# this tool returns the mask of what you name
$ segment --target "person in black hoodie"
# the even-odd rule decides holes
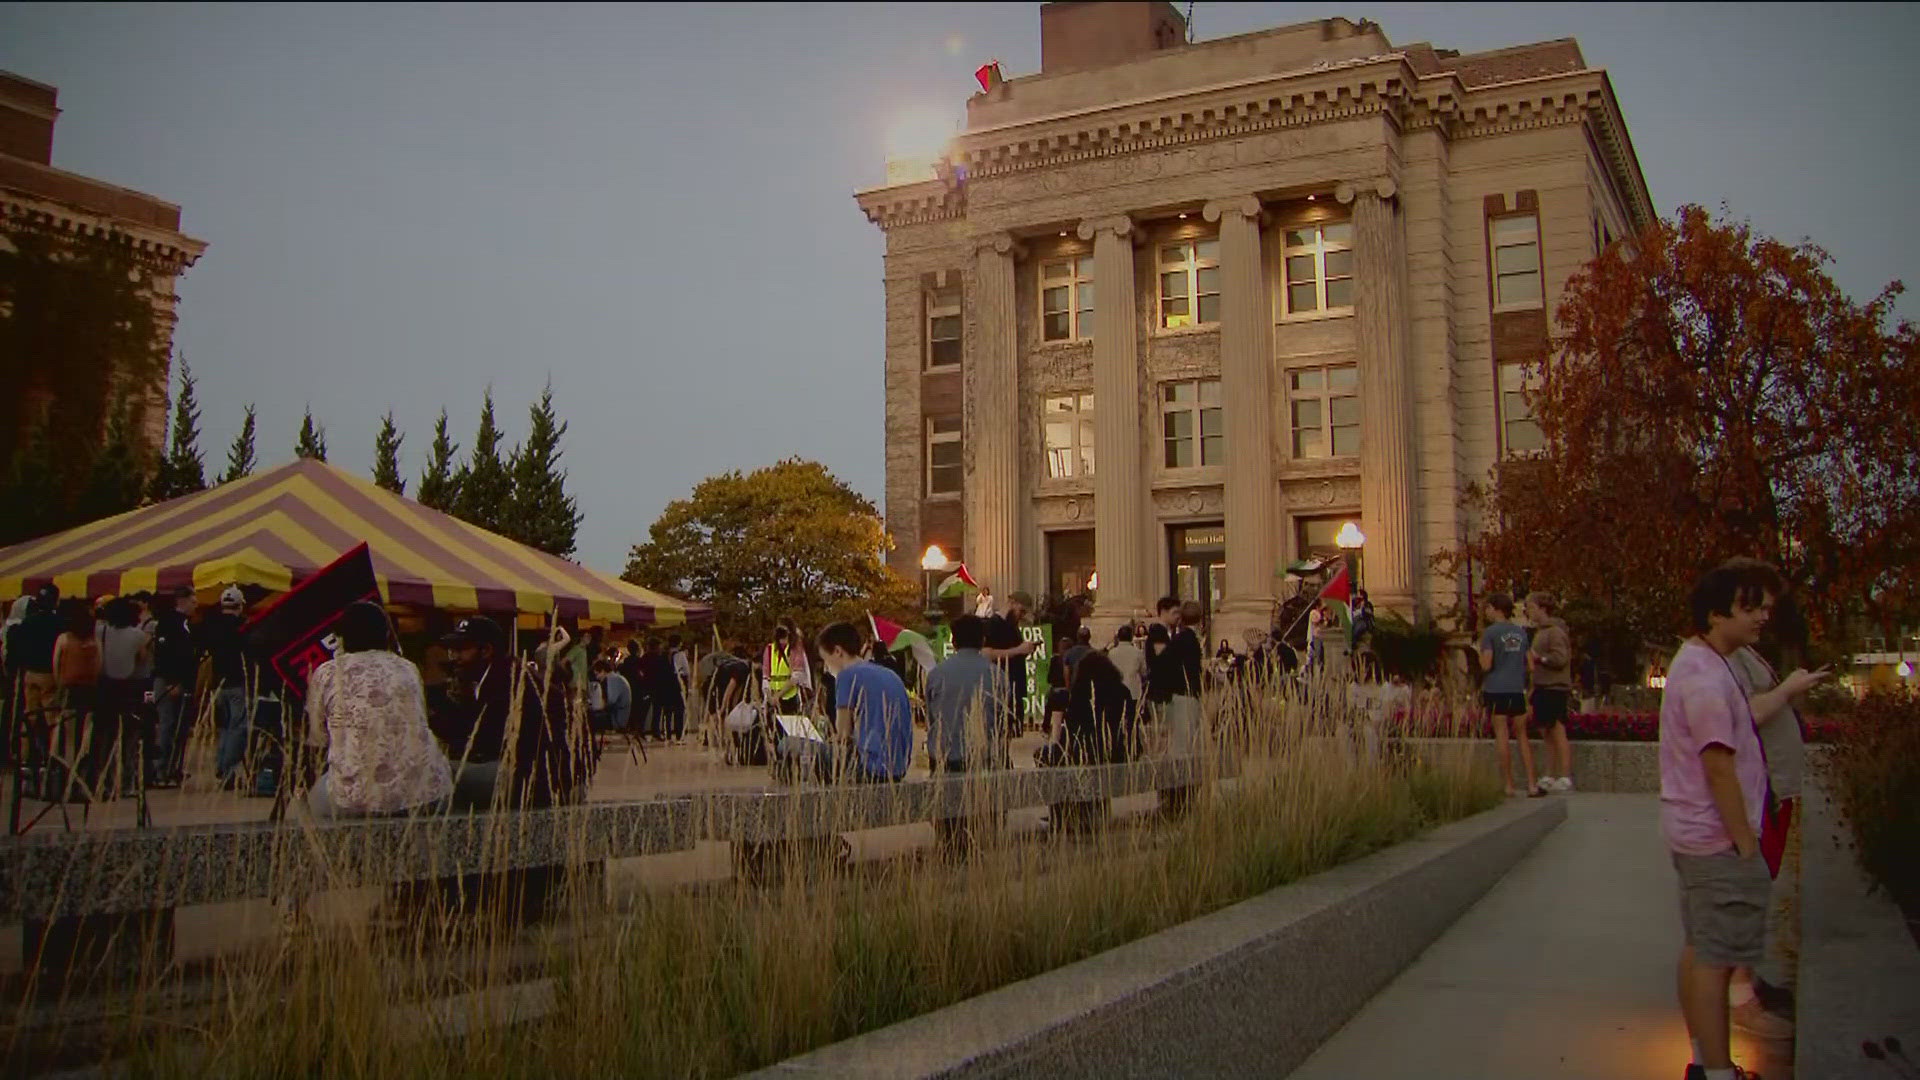
[[[504,630],[491,619],[476,617],[461,620],[444,640],[458,674],[458,685],[450,693],[448,706],[428,723],[442,741],[455,768],[454,810],[487,810],[497,805],[513,809],[541,807],[574,801],[585,792],[583,753],[572,733],[564,692],[544,696],[537,678],[512,659]],[[555,681],[565,691],[565,678]]]
[[[162,592],[154,598],[153,695],[156,718],[156,737],[150,753],[151,785],[176,785],[180,780],[182,736],[181,721],[183,715],[191,724],[198,657],[192,631],[186,614],[179,609],[182,599],[190,609],[194,596],[190,589],[183,588],[175,592]]]

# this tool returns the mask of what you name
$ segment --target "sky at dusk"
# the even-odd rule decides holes
[[[184,230],[210,247],[182,280],[177,346],[199,378],[204,454],[216,473],[248,402],[258,403],[262,465],[289,460],[304,407],[325,425],[333,463],[369,472],[380,415],[391,407],[406,436],[402,468],[416,484],[435,417],[446,407],[464,452],[489,384],[510,443],[525,434],[527,406],[549,379],[569,429],[564,462],[585,515],[578,558],[613,573],[662,509],[707,475],[797,455],[819,459],[878,504],[883,490],[881,237],[850,196],[884,179],[884,133],[898,116],[928,109],[960,118],[977,64],[997,57],[1010,78],[1038,69],[1038,4],[951,5],[357,6],[0,5],[0,67],[60,88],[54,165],[181,204]],[[1920,7],[1736,5],[1702,7],[1196,4],[1193,20],[1201,41],[1338,14],[1380,22],[1391,40],[1472,51],[1575,36],[1590,64],[1609,70],[1658,209],[1721,204],[1782,239],[1814,238],[1834,255],[1836,279],[1860,300],[1914,270],[1920,220],[1912,211],[1920,73],[1907,54],[1920,35]]]

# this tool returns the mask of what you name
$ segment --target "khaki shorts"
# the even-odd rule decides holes
[[[1750,966],[1760,963],[1765,954],[1766,918],[1772,883],[1765,860],[1758,853],[1745,858],[1731,850],[1713,855],[1701,856],[1671,853],[1679,877],[1682,920],[1686,943],[1693,948],[1697,961],[1712,966]]]

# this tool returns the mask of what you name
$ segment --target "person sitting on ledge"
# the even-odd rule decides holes
[[[441,808],[453,790],[451,771],[427,724],[424,685],[416,665],[393,651],[391,627],[384,609],[370,601],[358,601],[344,610],[333,628],[342,648],[338,656],[315,667],[309,678],[306,701],[310,746],[326,748],[326,768],[309,792],[308,805],[317,818],[333,818],[394,815]]]
[[[818,642],[824,665],[834,675],[838,733],[844,741],[844,758],[838,771],[844,781],[859,783],[899,781],[908,769],[913,745],[912,704],[902,680],[892,670],[861,658],[862,640],[858,630],[850,623],[836,622],[822,629]]]
[[[497,802],[514,809],[542,807],[571,800],[585,790],[577,749],[569,731],[565,701],[555,701],[556,708],[543,708],[540,679],[512,660],[503,628],[491,619],[477,616],[463,619],[445,639],[459,673],[461,686],[452,694],[450,708],[430,721],[434,731],[446,744],[455,766],[453,810],[487,810]],[[563,686],[569,681],[564,668],[555,680]]]
[[[1121,672],[1104,653],[1090,652],[1075,665],[1069,690],[1064,722],[1056,729],[1048,745],[1036,751],[1036,762],[1043,764],[1086,765],[1126,761],[1128,740],[1127,727],[1129,697]]]
[[[1004,726],[999,722],[1008,688],[1001,668],[982,654],[986,634],[985,620],[975,615],[962,615],[952,622],[952,653],[933,668],[927,679],[928,752],[930,768],[936,773],[999,767],[1005,759]]]

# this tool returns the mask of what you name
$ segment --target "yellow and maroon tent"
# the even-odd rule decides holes
[[[389,604],[499,615],[557,616],[625,626],[669,626],[710,621],[711,609],[604,576],[420,505],[322,462],[304,459],[203,491],[0,550],[0,597],[23,595],[50,581],[65,595],[90,597],[190,587],[200,592],[233,584],[283,592],[366,540],[384,597]]]

